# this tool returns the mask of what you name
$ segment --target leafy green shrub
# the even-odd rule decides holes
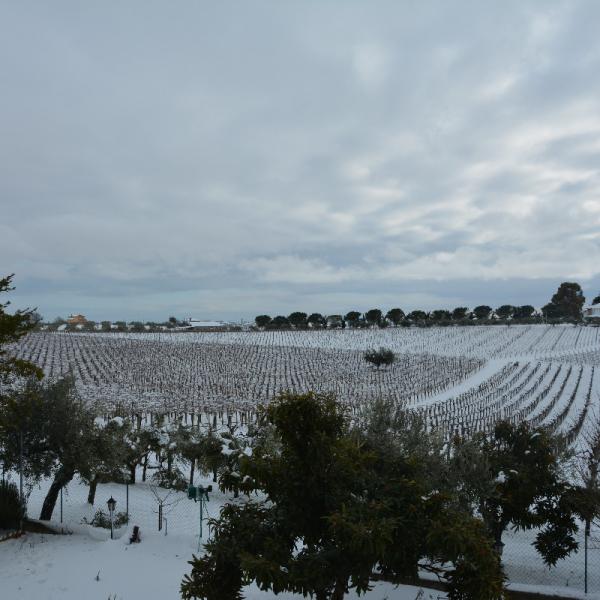
[[[160,487],[168,489],[173,489],[179,491],[186,491],[188,487],[188,483],[182,473],[177,469],[173,468],[170,473],[167,469],[160,469],[153,475],[152,480],[154,484]]]
[[[101,509],[98,509],[91,520],[89,521],[84,517],[81,522],[92,526],[106,529],[110,529],[111,525],[110,519],[110,515],[105,512]],[[117,512],[114,516],[113,524],[114,528],[119,528],[123,525],[127,524],[129,520],[127,514],[123,512]]]
[[[371,349],[367,350],[364,354],[364,360],[370,363],[375,365],[378,369],[382,365],[391,365],[395,360],[395,356],[392,350],[387,348],[382,347],[377,350],[375,349]]]
[[[17,529],[21,521],[25,516],[25,507],[21,501],[18,489],[14,483],[7,481],[0,481],[0,529]]]

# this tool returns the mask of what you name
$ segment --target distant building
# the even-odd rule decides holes
[[[87,320],[84,315],[80,314],[76,314],[74,315],[70,315],[68,319],[67,318],[67,323],[70,325],[81,325],[86,324]]]
[[[600,319],[600,304],[592,305],[593,306],[584,307],[583,312],[583,319]]]
[[[187,324],[185,328],[190,329],[197,331],[230,331],[233,329],[239,329],[239,327],[223,321],[201,320],[190,318],[186,322]]]

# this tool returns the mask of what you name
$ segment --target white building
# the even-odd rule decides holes
[[[583,308],[583,319],[600,319],[600,304],[589,306]]]
[[[216,329],[214,330],[228,328],[229,324],[225,322],[221,321],[215,321],[201,320],[190,318],[187,321],[188,327],[201,329],[205,330]]]

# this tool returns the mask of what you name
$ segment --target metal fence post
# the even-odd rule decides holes
[[[589,521],[586,522],[584,538],[584,593],[587,594],[588,592],[588,539],[589,535],[590,525]]]

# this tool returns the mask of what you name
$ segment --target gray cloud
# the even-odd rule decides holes
[[[0,70],[4,77],[0,101],[0,272],[17,272],[14,303],[37,305],[47,317],[79,310],[95,318],[163,318],[173,312],[210,317],[252,316],[256,311],[287,312],[299,308],[329,312],[399,304],[407,308],[507,302],[543,304],[562,279],[579,279],[589,296],[600,292],[600,43],[597,38],[600,8],[596,2],[432,3],[178,3],[177,7],[151,2],[82,4],[75,2],[24,2],[0,5]]]

